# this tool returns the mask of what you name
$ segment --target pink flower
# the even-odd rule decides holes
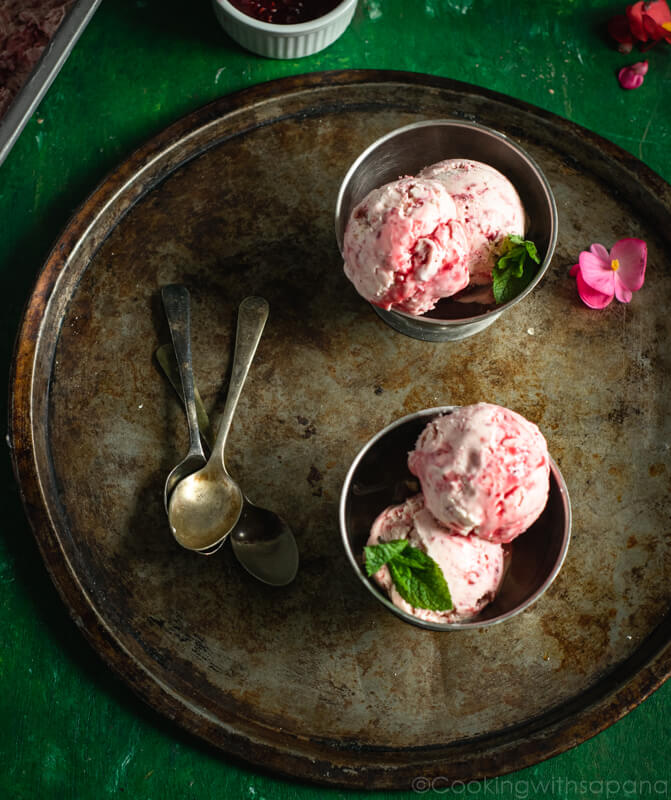
[[[644,241],[634,238],[624,238],[615,243],[610,252],[601,244],[592,244],[589,251],[580,252],[578,264],[574,265],[570,271],[571,276],[575,276],[579,295],[583,302],[592,309],[604,309],[616,297],[620,302],[629,303],[632,297],[632,292],[640,289],[644,281],[647,258],[647,246]]]
[[[671,42],[671,13],[667,4],[666,0],[652,0],[652,2],[638,2],[626,8],[626,13],[631,32],[636,39],[643,42],[650,40],[654,43],[662,39]]]
[[[621,68],[618,73],[618,79],[620,84],[623,89],[635,89],[640,87],[643,83],[644,77],[648,70],[648,61],[643,61]]]
[[[635,42],[642,44],[650,42],[642,50],[652,46],[657,42],[663,40],[671,43],[671,13],[666,0],[653,0],[646,2],[640,0],[636,4],[626,6],[626,14],[614,16],[608,23],[608,30],[612,38],[618,42],[620,51],[626,53],[630,52]]]

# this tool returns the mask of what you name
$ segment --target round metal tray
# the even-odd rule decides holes
[[[418,74],[361,71],[307,75],[263,85],[220,100],[175,124],[129,158],[84,202],[53,249],[30,299],[19,335],[12,380],[11,435],[17,479],[45,562],[76,623],[103,658],[147,703],[188,730],[232,755],[298,778],[352,787],[405,788],[420,776],[467,780],[515,770],[567,749],[617,720],[661,684],[671,671],[671,593],[669,361],[671,282],[668,266],[671,188],[632,156],[556,116],[475,87]],[[569,485],[574,509],[573,539],[563,570],[547,594],[520,617],[479,632],[431,633],[403,623],[369,596],[349,567],[338,534],[337,501],[344,474],[363,442],[395,418],[422,408],[482,400],[508,405],[540,425]],[[540,164],[556,193],[561,231],[554,262],[538,288],[486,331],[462,342],[434,344],[408,339],[387,327],[349,285],[342,272],[333,229],[333,208],[340,181],[353,160],[375,137],[414,120],[449,117],[477,120],[518,140]],[[157,291],[168,282],[184,282],[192,290],[195,372],[206,406],[216,415],[230,360],[236,307],[247,293],[267,296],[272,312],[231,432],[227,463],[251,499],[279,511],[295,528],[303,562],[296,582],[286,589],[270,589],[248,578],[227,547],[209,559],[179,549],[168,532],[161,502],[166,473],[186,453],[186,426],[179,402],[152,360],[155,347],[169,339]],[[631,303],[591,312],[579,302],[569,268],[592,241],[608,245],[625,236],[642,237],[650,246],[647,282]]]

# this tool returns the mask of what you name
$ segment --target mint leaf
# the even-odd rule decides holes
[[[404,555],[403,559],[392,560],[388,565],[392,579],[401,597],[414,607],[439,611],[449,610],[453,608],[451,597],[445,578],[438,564],[429,556],[417,548],[411,547]]]
[[[453,606],[448,586],[442,571],[434,559],[420,549],[412,546],[405,540],[394,540],[364,548],[366,557],[366,569],[369,576],[374,574],[382,566],[387,565],[396,588],[402,598],[413,607],[439,611],[451,610]]]
[[[381,567],[385,565],[392,559],[396,558],[403,551],[410,546],[407,540],[401,539],[364,547],[364,551],[366,564],[366,571],[368,576],[374,575]]]
[[[492,271],[492,285],[494,297],[497,304],[505,303],[514,298],[526,288],[536,274],[540,260],[535,244],[516,235],[510,235],[502,243],[498,260]]]

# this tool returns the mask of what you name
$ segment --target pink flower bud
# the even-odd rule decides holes
[[[642,61],[623,68],[618,72],[618,79],[622,88],[627,90],[639,88],[643,84],[644,77],[648,70],[648,61]]]

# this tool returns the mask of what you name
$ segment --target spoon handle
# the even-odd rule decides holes
[[[252,296],[246,298],[241,302],[238,313],[236,339],[233,364],[227,397],[210,459],[218,464],[225,472],[224,451],[227,438],[240,395],[269,314],[269,305],[264,298]]]
[[[163,344],[156,349],[155,354],[156,360],[176,392],[180,400],[184,405],[184,397],[181,379],[173,346],[169,344]],[[201,440],[209,451],[215,436],[212,431],[211,423],[194,379],[195,402],[198,422],[200,430]]]
[[[204,456],[200,438],[195,395],[195,388],[192,359],[191,344],[190,296],[186,287],[174,284],[162,287],[161,296],[170,331],[181,381],[189,431],[189,453],[195,453]]]

